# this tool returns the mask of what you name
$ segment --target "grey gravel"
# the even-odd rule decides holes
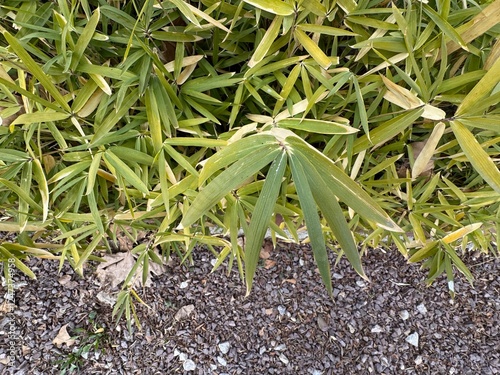
[[[360,279],[344,259],[331,272],[344,276],[334,281],[334,300],[329,298],[317,272],[309,247],[279,244],[271,253],[272,267],[259,266],[251,295],[245,298],[245,289],[235,268],[228,274],[226,266],[210,274],[213,254],[204,249],[195,249],[193,256],[196,266],[181,265],[175,257],[165,274],[153,277],[153,287],[136,290],[150,308],[137,304],[137,312],[143,328],[129,334],[124,321],[111,322],[111,307],[96,297],[104,288],[96,283],[90,265],[85,269],[86,279],[79,278],[67,265],[58,275],[58,261],[32,259],[28,264],[39,277],[34,282],[18,273],[14,281],[28,283],[16,290],[16,306],[12,314],[0,316],[0,374],[9,374],[15,369],[18,374],[59,374],[70,353],[82,347],[97,328],[103,328],[104,334],[98,347],[90,350],[87,360],[79,364],[78,374],[232,374],[324,374],[440,374],[491,375],[500,374],[500,260],[487,256],[476,259],[468,255],[463,257],[476,279],[473,288],[459,275],[455,281],[456,298],[450,299],[446,277],[441,277],[429,288],[424,284],[425,274],[417,265],[409,265],[397,251],[369,250],[363,261],[369,281],[362,287],[357,283]],[[12,366],[6,366],[6,336],[11,318],[19,334],[16,342],[19,352]],[[76,340],[72,347],[56,347],[52,342],[63,325]],[[194,306],[193,313],[177,321],[174,316],[183,306]],[[418,333],[418,345],[406,341],[407,337]],[[428,313],[422,314],[417,307],[423,303]],[[181,290],[178,285],[187,280],[189,285]],[[331,264],[335,262],[336,254],[331,252]],[[383,332],[371,332],[377,325]],[[226,361],[226,367],[220,364],[218,357]],[[401,313],[409,313],[405,321]]]

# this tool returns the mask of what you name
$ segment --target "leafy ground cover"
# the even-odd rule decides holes
[[[274,241],[281,236],[298,242],[305,225],[322,280],[330,296],[333,292],[328,251],[346,257],[360,276],[365,277],[361,257],[367,246],[395,246],[411,262],[424,262],[430,283],[445,271],[450,292],[454,293],[453,275],[456,269],[472,282],[473,276],[459,257],[470,248],[496,253],[500,183],[498,160],[500,53],[499,30],[500,2],[437,1],[425,2],[245,0],[241,1],[9,1],[0,4],[0,118],[0,199],[2,210],[1,231],[19,233],[17,241],[1,243],[0,252],[4,265],[10,258],[21,272],[36,277],[25,262],[30,256],[67,262],[81,275],[88,260],[97,260],[123,236],[135,242],[140,232],[153,231],[150,241],[136,243],[131,252],[130,272],[124,280],[114,313],[129,318],[135,314],[133,300],[141,300],[134,287],[134,276],[146,281],[151,267],[175,253],[183,261],[192,262],[195,245],[206,245],[217,258],[214,269],[227,259],[245,281],[247,295],[251,290],[263,238],[268,228]],[[37,245],[37,240],[52,235],[50,245]],[[244,249],[237,239],[241,230],[246,238]],[[4,267],[5,278],[10,281],[9,267]]]

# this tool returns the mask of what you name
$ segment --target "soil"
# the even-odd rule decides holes
[[[138,289],[139,296],[150,306],[136,305],[141,329],[134,325],[130,334],[125,320],[113,321],[110,302],[119,290],[110,291],[99,282],[91,265],[85,269],[86,277],[81,278],[66,264],[58,274],[58,261],[31,259],[28,264],[37,275],[37,280],[30,280],[18,271],[15,275],[14,309],[6,310],[6,288],[0,294],[0,374],[215,374],[475,374],[500,374],[500,259],[487,255],[467,254],[463,257],[475,277],[474,287],[458,274],[455,280],[456,298],[450,298],[446,277],[440,278],[430,287],[425,286],[425,273],[416,265],[410,264],[396,251],[370,250],[362,260],[370,282],[360,278],[343,258],[333,269],[334,299],[329,298],[317,272],[311,250],[306,246],[279,244],[260,264],[251,295],[245,299],[245,289],[236,269],[228,273],[225,264],[211,274],[214,255],[205,249],[197,249],[193,254],[195,266],[183,265],[174,257],[163,274],[152,278],[150,287]],[[336,255],[332,252],[331,259],[334,265]]]

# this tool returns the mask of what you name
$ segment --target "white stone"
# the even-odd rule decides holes
[[[399,313],[399,314],[401,318],[401,319],[406,320],[409,318],[409,312],[406,310],[404,310]]]
[[[417,309],[418,311],[423,314],[426,314],[428,311],[423,303],[419,305],[418,304]]]
[[[366,283],[364,281],[360,280],[358,280],[357,282],[356,280],[356,284],[360,287],[362,288],[366,287]]]
[[[227,354],[230,348],[230,343],[228,342],[223,342],[218,345],[219,349],[223,354]]]
[[[281,353],[279,356],[280,361],[286,365],[290,364],[289,363],[289,360],[288,359],[285,355]]]
[[[284,315],[286,311],[286,308],[284,306],[280,305],[279,307],[278,305],[278,311],[280,315]]]
[[[223,357],[219,356],[217,358],[217,362],[222,366],[226,366],[227,364],[226,360]]]
[[[381,328],[379,325],[375,325],[371,330],[372,333],[378,333],[383,332],[382,326]]]
[[[183,369],[186,371],[194,371],[196,369],[196,365],[193,360],[188,359],[184,361],[183,365]]]
[[[406,342],[407,342],[416,347],[418,347],[419,341],[419,336],[417,332],[415,332],[406,337]]]
[[[179,287],[181,289],[187,288],[188,286],[188,282],[186,281],[183,282],[182,281]]]
[[[418,355],[420,356],[417,356],[415,360],[415,364],[418,366],[422,364],[423,360],[422,356]]]

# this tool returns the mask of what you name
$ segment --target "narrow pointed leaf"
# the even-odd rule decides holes
[[[317,63],[324,69],[328,69],[332,65],[332,61],[321,49],[311,38],[307,36],[305,32],[299,29],[295,29],[294,34],[298,41],[306,50]]]
[[[380,207],[372,197],[367,193],[341,169],[334,164],[331,160],[298,137],[287,137],[286,141],[293,148],[294,152],[300,152],[303,157],[311,161],[329,189],[332,194],[336,196],[365,218],[374,222],[381,227],[390,231],[401,232],[402,230]]]
[[[287,16],[293,14],[294,10],[292,6],[284,1],[278,0],[243,0],[247,3],[253,6],[266,11],[273,14],[283,16]]]
[[[247,295],[250,293],[252,286],[254,276],[259,258],[260,251],[266,231],[269,226],[269,222],[280,190],[282,181],[287,163],[287,154],[283,152],[277,156],[272,164],[267,175],[261,192],[254,209],[248,230],[247,237],[247,242],[245,248],[245,277],[247,289]]]
[[[49,77],[27,52],[20,43],[17,38],[11,35],[8,31],[4,30],[3,34],[13,52],[22,60],[28,70],[42,85],[51,95],[63,110],[70,112],[71,110],[68,104],[64,99],[58,89],[54,84]]]
[[[315,201],[319,207],[335,237],[350,263],[357,273],[362,277],[368,279],[363,269],[360,255],[339,203],[317,171],[313,164],[299,152],[294,154],[301,163],[307,175]]]
[[[496,192],[500,193],[500,171],[491,158],[481,146],[475,137],[467,128],[467,127],[457,120],[450,122],[451,127],[463,151],[472,165],[479,174]]]
[[[282,23],[283,17],[279,16],[276,16],[264,35],[259,44],[255,50],[248,64],[250,68],[254,66],[258,63],[265,57],[273,43],[277,37]]]
[[[39,159],[33,159],[33,176],[38,184],[38,188],[41,196],[42,204],[42,222],[45,222],[47,220],[49,209],[49,191],[47,182],[44,171]]]
[[[104,154],[104,159],[112,165],[118,175],[124,178],[124,180],[133,186],[144,194],[148,194],[149,192],[148,188],[144,183],[131,168],[126,165],[121,159],[108,149]]]
[[[322,279],[330,296],[334,295],[330,271],[330,266],[324,237],[315,201],[313,197],[307,177],[300,162],[293,154],[290,157],[290,165],[292,174],[307,228],[315,261],[317,265]]]
[[[280,151],[277,145],[273,150],[267,153],[263,153],[260,149],[252,152],[236,162],[220,174],[198,193],[195,199],[182,219],[181,226],[185,228],[191,225],[203,215],[227,194],[272,161]]]

